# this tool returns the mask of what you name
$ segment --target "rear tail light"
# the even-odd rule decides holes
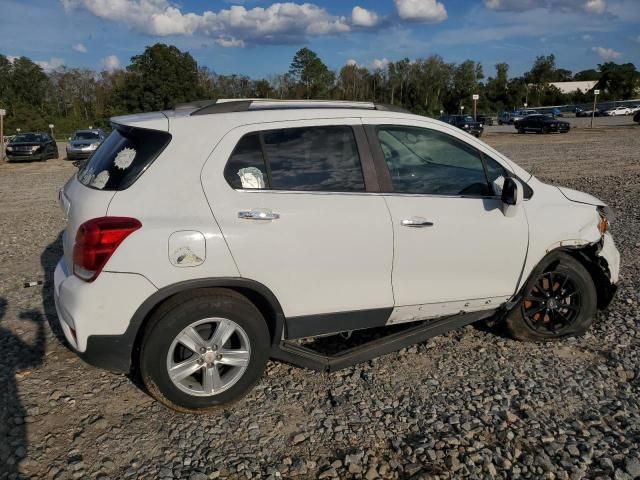
[[[125,217],[101,217],[87,221],[80,226],[77,233],[73,252],[74,274],[83,280],[90,282],[96,279],[109,259],[125,238],[142,226],[141,222],[137,219]]]

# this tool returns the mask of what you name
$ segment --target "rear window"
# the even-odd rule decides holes
[[[123,190],[131,186],[166,147],[171,139],[171,135],[167,132],[114,125],[114,130],[97,149],[78,173],[78,178],[81,183],[91,188],[102,190],[114,191]]]

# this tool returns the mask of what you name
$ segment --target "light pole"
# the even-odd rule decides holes
[[[590,128],[593,128],[593,121],[594,121],[596,105],[597,98],[598,94],[599,96],[600,90],[596,89],[594,91],[594,98],[592,112]]]
[[[464,110],[465,107],[462,105],[460,107],[461,116],[462,114],[463,116]]]
[[[479,98],[479,95],[477,94],[473,94],[472,98],[474,102],[474,121],[477,121],[477,102]]]
[[[0,109],[0,161],[4,159],[4,137],[3,126],[4,128],[3,121],[4,117],[6,114],[6,110],[4,109]]]
[[[54,134],[54,124],[49,124],[49,126],[51,137],[55,139]]]

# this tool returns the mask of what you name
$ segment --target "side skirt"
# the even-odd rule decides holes
[[[498,310],[493,309],[476,312],[464,313],[435,320],[430,320],[389,335],[343,351],[335,355],[324,355],[302,345],[289,341],[283,341],[272,349],[271,358],[305,368],[321,371],[332,372],[358,364],[420,342],[491,316]]]

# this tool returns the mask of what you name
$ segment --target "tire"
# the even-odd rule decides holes
[[[550,254],[533,272],[522,290],[522,297],[518,305],[511,310],[506,319],[507,329],[514,338],[524,341],[553,341],[568,337],[583,335],[592,323],[597,309],[597,292],[591,276],[582,264],[565,253]]]
[[[264,317],[250,301],[236,292],[224,289],[201,289],[171,298],[154,313],[145,329],[140,352],[139,364],[142,381],[152,396],[169,408],[182,412],[201,413],[216,411],[241,398],[255,385],[262,375],[269,357],[271,339]],[[211,343],[219,332],[228,331],[230,327],[232,331],[228,340],[222,340],[221,345]],[[182,378],[179,365],[184,373],[192,372]],[[170,367],[176,376],[172,379],[169,372]],[[227,362],[241,362],[244,364],[231,365]],[[190,342],[191,348],[185,347]],[[207,345],[207,352],[202,348]]]

